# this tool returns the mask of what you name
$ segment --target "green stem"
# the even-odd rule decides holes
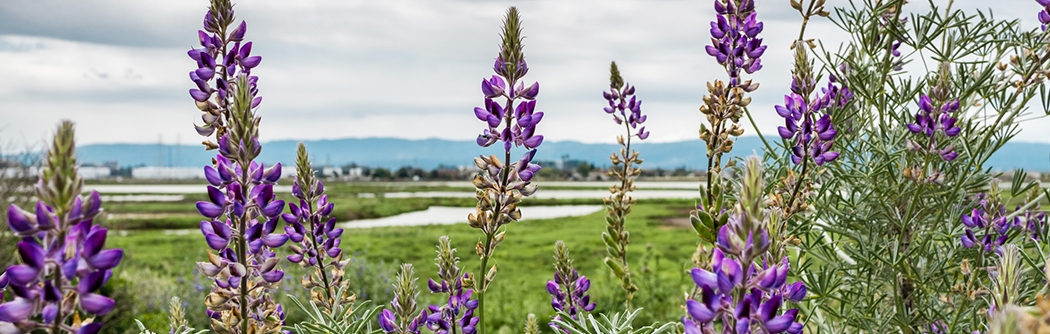
[[[248,291],[248,266],[248,262],[246,258],[246,252],[247,246],[245,238],[246,224],[247,220],[240,217],[235,217],[235,221],[240,219],[239,226],[241,235],[239,237],[237,247],[238,259],[245,268],[240,284],[240,293],[239,297],[240,307],[240,313],[239,322],[240,320],[241,333],[248,333],[247,299]]]
[[[786,209],[793,213],[794,211],[794,204],[798,197],[801,189],[801,186],[804,182],[806,174],[808,170],[808,163],[809,159],[808,148],[807,153],[803,155],[802,168],[800,173],[796,179],[794,188],[792,192],[788,203],[787,204]]]
[[[486,253],[481,256],[481,268],[479,280],[480,288],[476,289],[478,293],[478,310],[477,308],[478,322],[477,329],[479,334],[484,333],[484,322],[485,318],[484,313],[485,297],[487,286],[485,277],[487,272],[488,252],[493,238],[492,234],[486,234],[486,238],[483,250]]]
[[[234,217],[233,222],[239,226],[239,234],[237,246],[238,260],[245,268],[240,284],[240,293],[238,297],[240,309],[240,313],[239,318],[241,330],[241,334],[247,334],[249,326],[248,322],[249,318],[247,314],[248,284],[249,273],[250,269],[249,265],[250,263],[247,259],[247,250],[246,233],[248,220],[243,217]],[[242,161],[238,163],[242,166],[241,185],[248,185],[248,165]],[[249,214],[246,209],[245,215]]]
[[[745,114],[747,117],[750,123],[761,140],[766,148],[767,151],[771,153],[775,151],[773,148],[764,137],[760,131],[758,127],[750,113],[748,108],[744,107]]]
[[[488,270],[487,264],[490,257],[493,252],[492,247],[492,241],[500,226],[501,214],[503,204],[499,199],[498,195],[493,207],[493,223],[495,223],[495,228],[490,231],[485,231],[486,237],[481,258],[481,263],[480,280],[478,292],[478,307],[477,312],[479,321],[476,327],[479,334],[485,334],[484,319],[484,298],[488,286],[486,277]],[[504,167],[501,172],[498,192],[502,194],[507,190],[510,168],[510,152],[508,149],[505,153]],[[513,110],[513,100],[508,96],[505,111],[505,124],[509,129],[511,126],[511,117]],[[515,82],[511,80],[510,87],[514,87]]]
[[[812,0],[809,7],[805,13],[801,13],[801,5],[799,10],[803,17],[803,21],[800,30],[798,40],[801,41],[803,40],[805,31],[811,16],[812,11],[815,4],[816,0]]]
[[[61,326],[65,321],[64,315],[62,315],[62,307],[58,307],[56,313],[53,326],[51,333],[55,334],[60,333]],[[55,287],[61,290],[63,286],[61,278],[62,278],[62,274],[59,271],[54,272],[53,283]],[[59,231],[59,234],[56,240],[66,240],[64,229]],[[64,292],[60,294],[57,304],[61,306],[63,303]]]
[[[621,262],[623,263],[624,277],[622,284],[626,294],[625,306],[627,311],[631,311],[631,301],[633,297],[633,293],[628,284],[630,280],[630,272],[628,268],[627,255],[627,251],[628,241],[625,236],[626,213],[622,209],[619,214],[623,215],[622,223],[619,224],[617,233],[621,234],[617,238],[621,243],[621,248],[619,253]],[[626,199],[628,190],[627,188],[627,182],[630,177],[629,173],[631,172],[630,167],[633,155],[630,148],[632,135],[629,123],[625,120],[624,124],[625,126],[627,139],[626,140],[624,155],[624,166],[621,184],[622,199]]]

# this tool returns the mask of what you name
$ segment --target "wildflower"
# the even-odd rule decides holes
[[[189,74],[197,87],[189,92],[203,113],[204,125],[196,127],[199,134],[206,137],[216,134],[217,143],[206,142],[207,149],[219,149],[212,166],[204,167],[205,177],[208,182],[208,201],[197,202],[197,210],[207,219],[201,221],[200,228],[209,247],[208,262],[198,262],[198,270],[214,280],[215,287],[205,300],[213,331],[239,333],[278,331],[283,327],[285,314],[282,306],[275,302],[270,293],[284,277],[284,272],[278,267],[279,259],[271,249],[284,245],[290,237],[276,228],[286,202],[276,198],[272,187],[281,177],[281,167],[279,163],[269,167],[254,161],[262,149],[258,136],[259,117],[254,113],[261,100],[257,95],[258,77],[251,75],[251,70],[260,64],[261,57],[251,55],[252,42],[244,42],[246,22],[230,30],[234,16],[232,4],[227,0],[213,0],[204,20],[204,29],[198,32],[202,48],[190,50],[188,55],[197,61],[198,68]]]
[[[801,333],[803,325],[795,320],[799,309],[780,311],[785,301],[800,302],[805,296],[807,287],[801,282],[788,284],[786,280],[789,272],[788,258],[772,259],[769,255],[770,242],[767,230],[768,223],[763,198],[762,169],[759,159],[752,157],[744,165],[743,186],[738,204],[728,223],[720,228],[714,250],[711,255],[710,268],[695,268],[690,272],[698,291],[686,303],[688,315],[682,318],[686,333],[694,334],[715,332],[715,322],[720,322],[723,332],[746,333]]]
[[[236,28],[229,29],[234,22],[233,7],[229,0],[212,0],[212,4],[204,19],[204,29],[197,32],[201,48],[192,48],[187,52],[188,56],[196,62],[198,68],[189,72],[190,79],[196,86],[188,91],[202,114],[203,125],[195,125],[195,129],[201,136],[208,137],[216,133],[216,139],[221,140],[229,129],[232,120],[234,109],[257,108],[260,104],[263,97],[257,96],[257,87],[258,77],[251,75],[251,71],[261,63],[261,56],[251,54],[252,42],[243,40],[248,26],[243,20]],[[234,91],[239,89],[248,97],[240,101],[236,101]],[[214,142],[208,141],[204,144],[210,149],[218,148]],[[238,82],[237,78],[244,78],[246,82]]]
[[[754,0],[745,0],[741,1],[731,0],[716,0],[713,5],[718,16],[710,24],[710,30],[712,45],[706,46],[706,52],[724,66],[730,78],[729,86],[737,86],[740,82],[740,70],[751,74],[762,68],[760,59],[766,48],[762,43],[762,39],[756,37],[763,29],[763,23],[757,20]]]
[[[535,111],[539,86],[537,82],[527,87],[521,80],[528,70],[522,47],[522,35],[519,13],[515,7],[509,7],[503,25],[501,48],[493,66],[496,75],[482,81],[482,92],[485,96],[484,107],[476,107],[474,111],[476,117],[488,126],[477,139],[478,146],[487,147],[499,141],[503,142],[504,154],[503,160],[494,155],[475,157],[475,164],[480,170],[473,180],[478,201],[475,212],[467,215],[469,226],[481,230],[485,236],[484,241],[479,241],[475,249],[480,259],[482,273],[473,292],[477,294],[479,320],[484,320],[484,296],[497,271],[495,265],[489,267],[488,262],[505,236],[505,231],[501,231],[503,225],[519,220],[522,216],[517,207],[522,198],[532,195],[538,188],[530,182],[542,167],[532,163],[544,136],[536,134],[536,129],[543,116],[543,112]],[[511,151],[513,147],[523,147],[527,150],[517,162],[511,162]],[[503,98],[503,102],[496,102],[495,98]]]
[[[559,240],[555,244],[555,270],[554,279],[547,282],[546,287],[547,291],[552,297],[551,307],[556,311],[561,311],[570,315],[573,319],[577,319],[577,315],[583,312],[589,312],[595,309],[596,303],[590,301],[590,296],[587,294],[590,286],[590,281],[586,276],[580,275],[572,265],[572,260],[563,241]],[[550,325],[552,329],[568,333],[568,331],[560,328],[552,321]],[[558,315],[551,320],[560,319]]]
[[[828,108],[844,108],[852,97],[852,92],[846,87],[837,85],[836,77],[831,76],[827,87],[822,90],[824,95],[817,94],[811,98],[815,85],[810,62],[803,42],[799,41],[795,45],[795,67],[791,87],[792,93],[784,96],[785,104],[775,106],[776,113],[785,119],[785,126],[778,127],[778,134],[791,143],[791,160],[796,166],[810,159],[819,167],[838,158],[839,153],[831,150],[836,133]]]
[[[0,290],[9,289],[14,296],[13,300],[0,304],[0,322],[11,323],[20,330],[28,332],[38,328],[53,328],[57,331],[93,334],[101,330],[102,322],[76,320],[70,325],[68,319],[80,319],[79,314],[98,316],[104,315],[114,308],[115,301],[98,293],[112,275],[112,270],[121,262],[124,252],[120,249],[103,249],[107,235],[107,229],[94,224],[93,220],[101,213],[101,198],[97,191],[86,197],[81,196],[83,181],[77,173],[73,123],[66,121],[59,126],[35,189],[38,199],[34,212],[27,212],[12,203],[7,214],[9,228],[22,239],[16,247],[21,264],[9,266],[0,277]]]
[[[1050,0],[1036,0],[1043,8],[1037,15],[1040,22],[1042,31],[1046,31],[1048,24],[1050,24]]]
[[[426,309],[421,310],[418,315],[414,312],[417,308],[416,299],[418,296],[415,286],[415,279],[412,264],[402,264],[401,271],[398,275],[395,285],[395,298],[390,302],[391,308],[382,310],[378,318],[378,320],[381,330],[385,333],[419,334],[424,325],[429,315]]]
[[[297,263],[304,267],[310,267],[314,269],[312,274],[305,275],[301,281],[305,289],[321,288],[319,292],[310,294],[316,303],[330,309],[345,299],[353,299],[354,297],[335,296],[339,287],[344,285],[344,268],[347,263],[342,260],[342,252],[339,241],[344,229],[336,227],[336,218],[329,216],[334,209],[334,204],[328,201],[328,196],[324,194],[324,184],[313,177],[313,171],[305,145],[300,142],[297,152],[297,176],[292,188],[292,196],[299,199],[299,205],[293,204],[288,205],[290,213],[283,214],[282,219],[289,224],[283,230],[294,244],[290,247],[293,253],[286,258],[291,262]]]
[[[1007,243],[1011,235],[1024,235],[1036,241],[1044,229],[1047,221],[1045,212],[1040,212],[1030,209],[1014,214],[1007,211],[1006,207],[1001,201],[997,184],[993,183],[991,191],[978,194],[975,198],[978,203],[969,213],[961,215],[961,221],[964,226],[964,231],[961,237],[961,244],[968,249],[980,245],[984,252],[990,252]],[[1022,210],[1022,206],[1017,206],[1014,211]],[[1020,234],[1013,231],[1020,231]]]
[[[954,145],[947,145],[941,149],[941,141],[947,141],[960,134],[961,128],[956,125],[958,119],[952,115],[960,110],[960,103],[958,99],[953,99],[949,97],[951,85],[949,78],[950,68],[948,63],[941,63],[938,79],[930,93],[922,95],[917,103],[920,109],[915,115],[915,123],[906,124],[908,129],[912,134],[920,134],[926,142],[925,144],[912,140],[908,140],[907,146],[911,151],[915,151],[938,155],[942,160],[947,162],[952,161],[958,157],[958,153],[954,152]]]
[[[625,227],[626,217],[635,201],[628,193],[634,189],[634,180],[642,172],[639,168],[631,166],[643,163],[638,157],[638,152],[631,150],[631,139],[637,137],[640,141],[645,139],[650,135],[643,125],[639,130],[639,125],[645,122],[647,116],[641,113],[641,101],[634,96],[635,87],[625,83],[619,72],[616,62],[610,64],[610,90],[602,93],[610,105],[604,108],[605,112],[613,115],[617,124],[623,124],[625,133],[617,136],[617,142],[622,146],[618,154],[613,154],[610,158],[613,166],[607,175],[617,178],[620,182],[610,188],[610,195],[604,199],[607,213],[607,232],[602,232],[602,239],[607,244],[608,256],[604,259],[610,269],[619,269],[614,271],[621,283],[622,288],[626,294],[626,303],[628,310],[634,293],[639,288],[631,282],[631,274],[627,262],[627,250],[629,242],[629,234]]]
[[[637,137],[641,140],[648,138],[649,134],[643,125],[639,130],[638,126],[646,122],[647,116],[641,113],[641,107],[642,101],[634,96],[635,91],[635,87],[625,83],[619,73],[616,63],[612,62],[610,66],[611,76],[610,90],[607,92],[603,92],[603,97],[608,101],[609,106],[604,108],[605,112],[613,115],[616,123],[628,125],[628,142],[631,137]]]
[[[426,321],[427,328],[434,332],[444,334],[461,332],[465,334],[472,334],[477,332],[476,328],[479,318],[473,314],[478,306],[478,300],[471,299],[473,292],[471,285],[472,280],[470,275],[463,273],[458,266],[459,258],[455,256],[456,249],[452,247],[450,239],[446,236],[440,236],[436,261],[438,268],[438,274],[439,282],[432,279],[428,280],[428,287],[432,293],[443,293],[447,295],[446,303],[439,305],[429,305],[430,314]]]

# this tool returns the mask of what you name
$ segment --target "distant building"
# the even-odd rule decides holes
[[[199,167],[163,167],[146,166],[142,167],[133,167],[131,173],[132,178],[139,179],[196,179],[203,178],[203,168]]]
[[[342,169],[338,167],[327,166],[321,168],[321,177],[325,178],[330,177],[338,178],[342,173]]]
[[[351,179],[360,179],[364,177],[365,173],[363,167],[352,167],[348,168],[343,168],[343,177]]]
[[[38,176],[42,168],[33,166],[35,167],[22,168],[10,167],[0,169],[3,178],[28,177],[32,177],[34,178]]]
[[[112,175],[112,169],[108,167],[90,166],[82,166],[77,169],[81,177],[86,180],[94,180],[107,178]]]

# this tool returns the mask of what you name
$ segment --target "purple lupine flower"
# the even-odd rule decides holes
[[[555,268],[554,279],[547,282],[546,290],[551,296],[551,306],[557,312],[564,312],[575,320],[580,313],[593,311],[596,307],[596,303],[592,302],[588,293],[591,282],[586,276],[580,275],[572,265],[572,261],[564,241],[558,240],[555,244]],[[553,320],[559,320],[561,315],[555,315],[549,325],[553,330],[569,333],[564,329],[559,327]]]
[[[956,124],[958,119],[951,115],[961,109],[958,99],[936,103],[927,95],[923,94],[918,101],[919,111],[915,116],[916,122],[907,124],[907,128],[911,133],[920,134],[925,137],[927,144],[924,145],[914,140],[909,140],[908,145],[910,149],[939,155],[945,161],[953,161],[958,155],[954,150],[954,145],[950,145],[942,149],[938,148],[937,134],[940,133],[949,138],[957,136],[962,130]]]
[[[449,294],[446,302],[440,305],[430,305],[428,309],[430,313],[425,322],[428,329],[439,334],[446,334],[456,332],[455,328],[459,327],[459,332],[466,334],[473,334],[477,332],[476,327],[479,319],[474,313],[478,306],[478,300],[472,299],[473,289],[464,288],[462,281],[470,276],[465,274],[450,282],[442,279],[440,283],[433,280],[428,280],[428,286],[432,293],[444,293]]]
[[[196,62],[197,69],[189,72],[189,77],[196,87],[189,90],[189,94],[195,101],[197,106],[202,112],[203,125],[195,125],[196,130],[201,136],[209,137],[217,132],[216,139],[221,140],[227,131],[235,108],[257,108],[263,98],[257,95],[257,85],[258,77],[251,75],[251,70],[261,64],[261,56],[251,55],[252,42],[243,40],[247,27],[246,22],[242,21],[236,28],[229,29],[234,19],[233,5],[227,0],[215,0],[204,18],[204,29],[198,31],[200,47],[189,50],[186,54]],[[247,99],[236,101],[234,92],[238,85],[244,85],[243,89],[238,89],[247,93]],[[216,144],[207,142],[208,149],[214,149]],[[237,82],[239,78],[246,79],[246,83]],[[239,107],[234,104],[244,104]]]
[[[840,84],[835,76],[831,74],[827,88],[822,88],[822,94],[814,93],[816,82],[813,76],[810,62],[803,42],[795,42],[795,66],[791,87],[792,92],[784,97],[785,102],[783,106],[779,105],[775,106],[776,113],[785,119],[785,126],[778,127],[778,134],[784,139],[789,140],[792,164],[798,165],[810,159],[819,166],[837,159],[839,152],[831,151],[837,132],[832,122],[830,110],[846,107],[852,98],[852,92],[844,85]]]
[[[917,102],[919,110],[915,115],[915,123],[906,124],[908,131],[919,136],[919,141],[910,139],[906,143],[908,150],[926,154],[939,156],[943,161],[950,162],[958,157],[958,153],[954,151],[955,147],[950,141],[961,133],[961,128],[956,124],[960,121],[952,115],[960,110],[960,103],[958,99],[951,97],[951,82],[950,78],[951,72],[950,63],[942,62],[939,66],[937,77],[933,83],[929,94],[922,95]],[[935,171],[931,175],[940,173]]]
[[[300,143],[297,150],[297,174],[295,182],[292,186],[292,195],[299,200],[299,205],[289,204],[289,212],[281,217],[289,224],[283,229],[294,243],[291,247],[293,253],[286,258],[291,262],[313,268],[313,272],[305,275],[301,282],[305,289],[321,288],[322,293],[311,293],[312,299],[318,304],[330,310],[338,303],[338,287],[344,285],[343,269],[350,260],[342,261],[343,254],[340,245],[343,228],[336,228],[336,218],[330,217],[335,205],[329,202],[322,183],[314,177],[313,171],[305,145]]]
[[[293,248],[294,254],[287,256],[288,260],[294,263],[304,262],[311,267],[323,263],[327,265],[336,265],[342,253],[339,239],[344,229],[335,227],[336,218],[327,216],[332,212],[334,204],[329,202],[327,196],[323,194],[323,184],[319,181],[311,189],[304,191],[297,185],[293,185],[293,196],[300,199],[300,205],[289,204],[290,213],[281,216],[289,225],[285,227],[286,232],[293,242],[298,243],[302,246]],[[315,201],[308,201],[307,196],[315,197]]]
[[[426,325],[429,315],[428,311],[425,307],[417,315],[415,312],[417,305],[415,300],[418,294],[415,287],[415,279],[412,265],[406,263],[401,265],[401,271],[397,277],[397,282],[394,286],[396,290],[394,298],[390,303],[391,308],[383,310],[378,317],[380,329],[385,333],[414,334],[419,334]]]
[[[730,78],[729,86],[734,87],[740,84],[740,70],[752,75],[762,67],[760,58],[767,47],[762,44],[762,39],[756,37],[763,29],[763,23],[757,20],[754,0],[715,0],[714,5],[715,10],[718,15],[715,21],[710,22],[711,27],[712,45],[706,46],[706,52],[724,66]]]
[[[563,311],[567,313],[576,320],[576,315],[584,311],[591,312],[596,307],[596,303],[590,301],[590,296],[587,294],[590,286],[590,280],[585,276],[573,270],[572,275],[568,277],[564,277],[559,273],[555,273],[553,280],[549,280],[546,285],[547,292],[552,296],[551,307],[556,311]]]
[[[495,74],[491,78],[482,80],[481,89],[485,98],[483,107],[475,107],[473,114],[488,127],[477,137],[478,146],[487,147],[502,141],[506,152],[510,152],[512,147],[523,147],[527,150],[533,150],[542,144],[543,136],[536,134],[536,128],[545,114],[536,110],[536,98],[539,91],[538,81],[526,87],[522,78],[529,70],[521,47],[521,32],[516,9],[512,7],[508,12],[508,19],[504,29],[504,42],[493,66]],[[495,101],[503,97],[503,102]]]
[[[1045,230],[1047,221],[1045,212],[1040,212],[1030,209],[1011,218],[1005,206],[998,200],[985,193],[975,195],[979,204],[967,214],[962,215],[961,220],[964,226],[964,231],[960,239],[962,245],[967,248],[972,248],[976,246],[981,246],[984,252],[991,252],[1007,242],[1012,235],[1024,235],[1034,240],[1038,240],[1041,233]],[[1014,211],[1022,210],[1019,205]]]
[[[692,269],[691,275],[698,288],[686,305],[688,315],[682,318],[686,334],[714,333],[715,323],[719,321],[724,332],[743,333],[802,333],[802,324],[796,321],[797,309],[781,310],[785,301],[798,302],[804,300],[807,290],[802,282],[788,284],[789,264],[788,258],[773,259],[770,250],[770,241],[766,228],[768,223],[763,205],[762,165],[755,156],[746,161],[743,174],[743,187],[736,212],[731,214],[728,222],[719,229],[709,267]]]
[[[480,319],[475,313],[480,301],[471,298],[474,293],[473,289],[466,286],[465,281],[472,280],[470,274],[464,273],[458,266],[459,258],[455,256],[456,249],[452,247],[450,239],[446,236],[440,236],[438,244],[436,262],[438,269],[438,280],[428,279],[428,288],[433,293],[442,293],[446,295],[445,303],[438,305],[430,305],[428,309],[430,313],[425,322],[428,329],[440,334],[455,333],[473,334],[477,332],[478,323]]]
[[[603,93],[603,97],[608,101],[609,106],[604,108],[605,112],[612,115],[617,124],[626,124],[630,137],[637,137],[641,140],[648,138],[650,132],[645,130],[645,126],[638,127],[647,120],[647,115],[642,115],[641,108],[642,101],[635,96],[635,87],[627,83],[623,82],[615,62],[611,64],[612,79],[609,91]]]
[[[92,223],[101,211],[101,199],[97,191],[86,197],[81,196],[82,179],[77,175],[74,147],[72,122],[65,121],[59,128],[47,157],[47,163],[36,186],[38,200],[34,212],[28,212],[12,204],[8,211],[8,225],[14,233],[22,238],[17,244],[17,253],[22,264],[9,266],[0,277],[0,290],[10,289],[14,299],[0,305],[0,322],[12,323],[17,329],[28,332],[38,328],[55,327],[67,332],[94,334],[101,330],[101,322],[67,324],[67,320],[77,312],[98,316],[108,313],[115,305],[115,301],[98,293],[100,288],[112,277],[112,271],[123,259],[123,251],[119,249],[103,249],[108,230]]]
[[[715,321],[720,321],[723,327],[735,329],[734,333],[802,333],[802,324],[796,321],[798,309],[791,309],[780,312],[785,299],[795,302],[801,301],[805,294],[805,286],[799,282],[792,284],[785,284],[789,268],[786,256],[780,265],[758,267],[751,263],[745,263],[724,253],[721,245],[714,250],[711,265],[711,271],[695,267],[691,272],[694,281],[701,292],[699,300],[689,299],[686,305],[688,315],[682,318],[686,333],[713,333]]]
[[[510,63],[503,61],[500,55],[496,61],[494,68],[497,74],[488,79],[482,79],[482,92],[485,98],[483,107],[475,107],[474,112],[476,117],[488,126],[476,140],[479,146],[488,147],[500,141],[504,142],[504,149],[509,152],[512,147],[523,147],[528,150],[532,150],[540,146],[544,136],[536,134],[536,127],[543,118],[544,113],[536,111],[536,99],[539,89],[538,81],[525,88],[524,82],[518,82],[528,71],[523,55],[514,67]],[[493,99],[501,97],[506,101],[502,104]],[[508,68],[517,68],[522,70],[508,72]]]
[[[208,262],[198,262],[198,270],[214,280],[215,287],[204,301],[211,314],[213,330],[245,334],[250,330],[266,332],[280,330],[284,323],[284,309],[269,294],[285,276],[278,265],[279,259],[273,249],[285,244],[290,237],[277,228],[285,202],[276,198],[273,189],[281,174],[281,164],[269,167],[254,161],[262,149],[258,136],[259,117],[255,114],[261,100],[258,96],[258,77],[251,75],[251,70],[259,65],[262,57],[251,54],[252,42],[245,41],[246,23],[242,22],[234,28],[233,5],[227,0],[213,0],[204,20],[204,30],[198,31],[201,48],[189,50],[188,55],[197,62],[197,68],[188,75],[198,87],[189,91],[203,115],[204,125],[195,128],[205,138],[215,134],[218,143],[205,142],[208,149],[219,149],[213,165],[203,168],[208,182],[208,200],[197,202],[198,211],[206,218],[199,226],[209,247]]]
[[[237,306],[232,301],[241,294],[240,285],[247,284],[254,287],[244,299],[252,304],[261,303],[260,308],[250,308],[248,316],[262,323],[266,321],[266,315],[282,313],[280,305],[276,304],[268,294],[284,276],[284,272],[277,266],[279,259],[271,249],[281,247],[290,237],[277,229],[280,214],[284,207],[284,201],[276,198],[273,189],[274,181],[280,177],[280,163],[269,168],[252,161],[245,170],[239,162],[235,162],[222,155],[216,155],[216,165],[206,167],[206,174],[211,173],[208,169],[214,169],[216,174],[232,176],[230,181],[214,182],[208,186],[209,200],[197,202],[198,211],[208,219],[201,221],[200,228],[208,246],[219,255],[213,255],[209,250],[209,262],[198,262],[198,269],[207,276],[214,278],[216,286],[209,299],[227,301],[207,306],[215,311],[228,311]],[[244,240],[244,245],[240,244],[237,240]],[[246,258],[239,258],[239,254],[244,254]]]
[[[494,155],[475,157],[475,164],[480,169],[471,182],[476,188],[477,200],[476,211],[468,215],[467,220],[470,227],[479,229],[485,236],[485,240],[477,249],[483,273],[473,285],[477,298],[479,319],[484,319],[484,296],[497,271],[494,265],[489,267],[488,261],[495,254],[495,249],[504,239],[506,231],[501,231],[502,226],[521,219],[521,213],[517,206],[523,198],[534,194],[538,186],[530,183],[541,167],[532,162],[544,137],[536,133],[538,124],[543,120],[543,112],[536,111],[536,100],[539,90],[538,83],[526,86],[522,78],[529,71],[523,51],[521,23],[516,7],[510,7],[507,11],[503,26],[501,47],[493,66],[495,75],[481,83],[485,106],[474,108],[475,116],[487,126],[477,138],[477,145],[487,147],[499,142],[503,143],[503,158]],[[513,147],[523,147],[526,151],[517,162],[511,162],[511,153]]]
[[[1050,25],[1050,0],[1036,0],[1039,5],[1043,6],[1043,9],[1039,11],[1037,15],[1040,22],[1042,31],[1046,31],[1048,23]]]

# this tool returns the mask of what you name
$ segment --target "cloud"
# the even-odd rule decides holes
[[[469,111],[481,104],[480,81],[491,74],[492,61],[498,50],[498,28],[507,5],[518,5],[524,18],[525,50],[531,70],[525,80],[541,82],[539,106],[547,115],[539,130],[550,140],[612,142],[616,129],[602,109],[601,91],[608,86],[608,63],[615,59],[644,102],[653,141],[675,141],[696,138],[701,116],[698,111],[707,81],[725,77],[722,69],[703,51],[713,13],[708,1],[568,1],[546,0],[524,1],[335,1],[244,0],[236,6],[238,18],[249,22],[247,38],[254,41],[253,53],[265,58],[255,73],[260,76],[264,140],[370,137],[473,139],[482,128]],[[189,125],[199,117],[186,91],[192,86],[186,74],[195,66],[184,52],[197,43],[195,33],[203,16],[206,1],[142,1],[88,0],[75,2],[13,0],[0,3],[0,71],[0,116],[4,121],[2,136],[44,139],[62,117],[77,120],[82,143],[117,142],[195,141],[198,137]],[[771,135],[782,121],[771,112],[788,88],[790,72],[789,42],[798,32],[797,13],[780,1],[759,0],[760,18],[766,22],[763,36],[769,48],[763,60],[764,69],[753,77],[762,84],[752,104],[760,130]],[[806,34],[834,47],[848,36],[825,19],[812,21]],[[1023,17],[1022,24],[1033,25],[1038,4],[1017,0],[1026,6],[1002,6],[1001,16]],[[975,0],[958,0],[959,8],[976,8],[986,4]],[[1022,133],[1019,139],[1050,141],[1032,131]],[[1042,120],[1023,125],[1026,129],[1050,124]]]

